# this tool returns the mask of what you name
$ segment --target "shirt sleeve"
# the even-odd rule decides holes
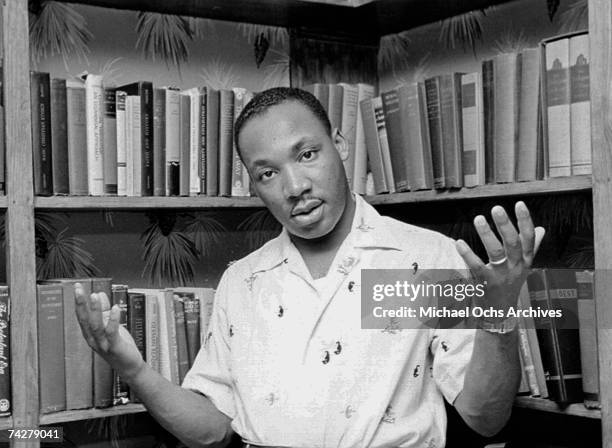
[[[219,411],[233,420],[236,414],[235,400],[233,394],[230,362],[229,327],[226,313],[228,276],[227,272],[223,275],[216,292],[213,310],[204,343],[197,356],[192,367],[186,375],[183,382],[182,387],[202,394],[209,398]]]

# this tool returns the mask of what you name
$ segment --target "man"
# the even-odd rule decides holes
[[[482,215],[473,221],[491,260],[485,265],[462,240],[455,242],[441,235],[384,217],[349,190],[342,162],[348,155],[347,143],[337,129],[332,130],[324,110],[312,95],[297,89],[277,88],[260,93],[245,108],[235,124],[236,143],[259,197],[283,227],[281,235],[227,269],[220,282],[206,343],[180,388],[169,383],[145,364],[128,333],[118,325],[119,309],[112,307],[107,325],[102,317],[109,304],[104,294],[93,294],[87,299],[77,285],[77,312],[84,334],[92,348],[113,366],[142,400],[151,414],[167,429],[189,446],[224,445],[236,431],[246,443],[258,446],[317,447],[391,446],[396,447],[444,447],[446,426],[443,399],[454,405],[467,424],[483,435],[494,435],[507,421],[520,378],[516,331],[493,319],[478,330],[362,330],[360,326],[359,283],[361,268],[410,268],[414,262],[423,269],[468,267],[480,281],[487,284],[486,305],[503,309],[516,304],[518,292],[545,231],[534,227],[524,203],[516,203],[519,234],[501,207],[494,207],[491,214],[503,241],[499,242]]]

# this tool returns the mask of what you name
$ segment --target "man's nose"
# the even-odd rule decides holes
[[[299,168],[290,168],[285,170],[284,176],[284,192],[286,197],[291,198],[298,198],[306,192],[310,190],[311,186],[310,178]]]

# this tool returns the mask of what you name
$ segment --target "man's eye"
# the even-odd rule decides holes
[[[305,160],[310,160],[315,157],[315,152],[312,150],[307,150],[309,151],[305,151],[302,155],[302,158]]]
[[[271,170],[266,170],[260,174],[260,178],[263,179],[270,179],[274,174],[275,173]]]

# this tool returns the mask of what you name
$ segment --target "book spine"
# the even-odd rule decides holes
[[[184,92],[190,97],[190,138],[189,179],[189,195],[195,196],[201,193],[201,182],[199,168],[199,158],[201,150],[200,138],[201,136],[200,123],[200,109],[201,105],[200,94],[200,89],[196,88],[192,88]]]
[[[517,159],[517,168],[516,177],[517,181],[532,181],[538,178],[537,170],[539,153],[542,149],[539,143],[539,123],[538,118],[540,102],[540,53],[538,48],[524,50],[521,55],[522,63],[520,90],[519,121],[519,139]]]
[[[104,193],[104,153],[103,139],[104,137],[104,92],[101,75],[87,75],[85,84],[86,100],[87,145],[88,186],[89,194],[93,196],[102,196]]]
[[[342,117],[342,122],[341,126],[342,134],[345,138],[348,146],[349,154],[344,163],[345,172],[349,186],[353,185],[355,150],[356,128],[357,123],[358,101],[358,90],[356,85],[346,84],[342,83],[341,86],[343,90]]]
[[[180,189],[179,191],[181,196],[189,196],[190,190],[190,176],[191,168],[190,163],[191,153],[190,136],[191,114],[191,105],[189,96],[181,95],[180,98],[180,130],[180,172],[179,176],[180,180]]]
[[[481,94],[482,90],[478,88],[479,73],[470,73],[462,76],[461,86],[462,100],[462,118],[463,130],[462,134],[463,142],[462,164],[464,187],[473,187],[481,184],[480,181],[479,165],[478,160],[484,149],[480,146],[482,130],[481,121],[482,115],[482,111],[478,109],[477,95]]]
[[[199,351],[200,347],[200,301],[194,297],[184,296],[183,298],[184,314],[186,333],[187,340],[186,338],[188,352],[189,366],[190,368],[192,366]]]
[[[140,188],[141,196],[153,196],[154,184],[153,147],[153,132],[154,127],[153,118],[153,87],[151,82],[142,82],[140,87],[141,141],[140,174],[141,186]]]
[[[112,406],[113,402],[113,384],[114,374],[109,364],[101,357],[96,353],[94,353],[93,364],[93,397],[94,407],[100,408]],[[92,281],[92,292],[97,293],[104,292],[109,298],[112,297],[111,278],[94,278]]]
[[[51,83],[50,119],[51,121],[52,176],[53,188],[53,194],[69,194],[68,164],[68,147],[67,124],[67,104],[66,81],[63,79],[52,79]]]
[[[327,87],[329,87],[329,113],[328,111],[331,126],[333,131],[335,129],[341,129],[342,119],[342,112],[343,90],[341,85],[335,84],[331,84]]]
[[[52,174],[52,149],[51,132],[50,109],[50,82],[49,73],[31,72],[31,94],[32,124],[34,184],[34,193],[37,195],[49,195],[53,194]]]
[[[593,290],[593,285],[594,275],[593,271],[578,271],[575,273],[577,285],[578,305],[579,333],[583,390],[584,394],[584,403],[587,408],[600,408],[598,354],[597,350],[598,346],[597,335],[597,319],[595,311],[595,306]]]
[[[67,124],[68,146],[68,161],[69,191],[70,195],[88,195],[87,148],[86,113],[86,108],[85,89],[81,86],[71,86],[67,85]]]
[[[145,295],[145,346],[146,354],[145,358],[148,365],[155,371],[161,373],[160,366],[160,336],[159,313],[159,308],[156,296],[148,294]]]
[[[374,94],[374,87],[370,85],[361,83],[357,85],[358,87],[358,107],[356,128],[355,135],[355,154],[353,180],[353,191],[362,195],[366,193],[367,175],[367,153],[362,115],[360,111],[360,105],[363,100],[373,98]]]
[[[381,96],[373,98],[374,112],[382,161],[386,187],[389,193],[395,193],[395,182],[393,174],[393,168],[392,164],[385,118],[383,105]]]
[[[386,180],[383,167],[383,164],[374,109],[374,98],[364,100],[360,105],[361,112],[364,131],[365,141],[373,177],[374,185],[374,189],[377,194],[388,192]]]
[[[427,109],[427,113],[430,135],[434,188],[438,189],[445,188],[445,171],[442,127],[440,103],[440,87],[438,78],[430,78],[425,80],[425,85]]]
[[[127,99],[128,127],[129,134],[126,147],[127,173],[127,181],[128,195],[135,196],[142,196],[142,163],[141,158],[143,153],[142,148],[142,117],[141,119],[142,108],[140,104],[141,100],[141,96],[135,96],[129,95]]]
[[[10,365],[11,361],[10,354],[10,300],[8,286],[0,286],[0,415],[9,415],[12,407]]]
[[[165,107],[166,126],[166,196],[176,196],[180,194],[180,93],[176,90],[170,88],[166,90],[166,109]]]
[[[145,295],[141,293],[128,292],[127,303],[127,328],[131,335],[139,352],[146,362],[145,319]],[[132,390],[130,390],[130,400],[136,402],[140,401],[135,396]]]
[[[548,173],[550,177],[570,176],[571,172],[571,138],[570,131],[571,127],[570,110],[569,53],[569,40],[566,38],[547,43],[545,47],[546,70],[545,77],[547,127],[548,159]]]
[[[200,194],[206,194],[207,172],[207,104],[208,88],[204,87],[200,96],[200,114],[199,118],[200,134],[200,145],[198,157],[198,174],[200,182]]]
[[[119,325],[129,331],[128,326],[128,287],[125,285],[112,285],[112,306],[117,305],[120,309]],[[114,372],[113,385],[113,404],[116,405],[126,404],[130,401],[129,397],[130,393],[128,384],[123,380],[117,372]]]
[[[5,128],[5,111],[4,106],[0,104],[0,194],[6,194],[6,151]]]
[[[518,331],[519,339],[519,347],[520,353],[523,363],[523,368],[531,395],[535,397],[539,397],[540,393],[536,375],[535,372],[535,368],[529,347],[529,343],[526,331],[524,327],[524,323],[519,317],[519,327]]]
[[[403,124],[401,120],[400,113],[399,98],[396,90],[392,90],[381,95],[382,99],[385,123],[393,173],[393,177],[396,191],[406,191],[410,189],[407,164],[406,153],[403,143],[402,128]]]
[[[117,130],[116,107],[116,89],[112,88],[105,88],[104,91],[105,98],[104,103],[104,135],[103,139],[104,145],[103,157],[104,161],[103,167],[104,185],[104,193],[107,195],[117,195],[118,190],[117,167]]]
[[[182,298],[174,294],[173,300],[176,335],[177,351],[179,382],[181,384],[189,368],[189,359],[187,341],[184,307]]]
[[[460,188],[463,184],[463,179],[461,159],[462,149],[462,136],[460,83],[457,73],[439,76],[440,94],[440,111],[442,127],[442,138],[445,178],[445,184],[447,188]]]
[[[162,88],[155,88],[153,92],[153,165],[154,169],[153,186],[154,184],[153,193],[156,196],[165,196],[166,192],[166,183],[165,179],[166,173],[166,157],[165,118],[166,90]]]
[[[485,182],[488,184],[495,182],[495,159],[494,155],[495,127],[495,110],[494,106],[495,102],[494,76],[494,64],[493,60],[486,60],[482,62],[482,83],[483,105],[483,123],[484,141],[485,163]]]
[[[221,196],[231,196],[232,161],[233,139],[234,96],[233,90],[220,90],[219,117],[219,189],[218,194]]]
[[[219,151],[219,111],[220,95],[218,90],[207,88],[206,121],[206,194],[209,196],[218,196],[218,189]]]
[[[127,134],[129,131],[127,127],[127,120],[126,105],[127,93],[123,91],[116,91],[116,130],[117,134],[116,138],[117,146],[117,192],[118,196],[126,196],[127,194],[127,138]]]
[[[170,363],[170,353],[169,349],[170,345],[169,338],[169,334],[168,319],[166,311],[166,291],[159,291],[156,297],[157,301],[157,306],[159,321],[159,372],[167,380],[172,382],[172,377]]]
[[[590,63],[589,48],[589,34],[584,34],[571,37],[569,42],[570,72],[570,101],[571,169],[571,175],[588,175],[592,174],[591,157],[591,136],[590,113],[590,82],[589,67]]]
[[[66,406],[64,351],[63,304],[63,291],[60,285],[38,285],[38,348],[40,412],[43,414],[65,410]]]
[[[173,294],[172,290],[166,290],[164,294],[165,320],[165,325],[167,333],[166,337],[167,341],[167,347],[162,346],[162,349],[165,349],[168,354],[169,374],[170,378],[168,379],[174,384],[180,384],[179,375],[179,364],[177,338],[177,332]]]
[[[236,144],[234,142],[232,150],[232,168],[231,191],[231,196],[249,196],[249,183],[248,174],[245,179],[246,168],[243,163],[237,150]],[[248,94],[247,90],[242,88],[234,88],[234,117],[233,121],[235,122],[245,105],[247,104]]]

